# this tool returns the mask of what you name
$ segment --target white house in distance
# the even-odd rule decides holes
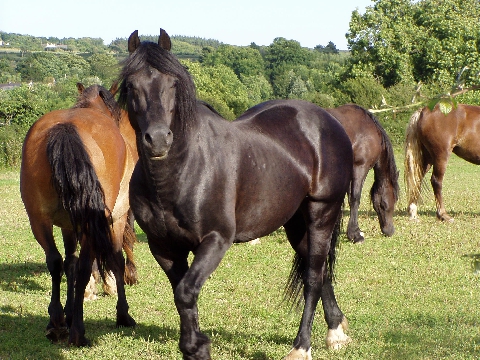
[[[0,40],[0,46],[8,46],[11,44],[4,42],[1,38]]]
[[[67,50],[68,48],[68,46],[67,45],[63,45],[59,44],[49,43],[47,41],[47,44],[42,44],[44,48],[44,50],[54,50],[58,49]]]

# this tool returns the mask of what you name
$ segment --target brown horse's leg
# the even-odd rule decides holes
[[[447,214],[443,201],[442,192],[442,185],[448,159],[448,156],[444,157],[438,156],[433,165],[433,169],[431,179],[431,184],[434,192],[436,204],[436,212],[437,218],[443,221],[453,221],[453,218]]]
[[[133,247],[137,240],[134,227],[134,217],[133,213],[131,209],[129,209],[127,217],[127,223],[124,230],[123,235],[123,249],[126,255],[126,264],[125,269],[124,280],[125,284],[132,285],[137,283],[138,277],[135,262],[134,263]]]
[[[64,266],[65,272],[67,279],[67,294],[64,313],[65,312],[67,326],[71,328],[73,315],[74,308],[75,284],[76,270],[78,259],[76,250],[77,246],[77,242],[76,237],[73,231],[71,230],[62,229],[62,234],[64,243],[65,251],[65,257]]]
[[[128,314],[129,307],[126,298],[124,277],[125,267],[125,260],[122,252],[123,238],[123,232],[125,228],[127,219],[126,214],[125,214],[123,219],[118,220],[114,225],[112,236],[114,240],[113,248],[114,254],[113,260],[114,264],[111,266],[116,282],[117,292],[118,296],[117,303],[117,313],[116,326],[134,327],[136,324],[135,320]]]
[[[33,234],[37,241],[42,247],[46,256],[46,262],[48,270],[51,276],[52,284],[52,290],[50,303],[48,307],[48,312],[50,316],[50,319],[46,329],[46,337],[53,342],[57,342],[67,337],[67,329],[63,309],[60,298],[60,289],[61,279],[63,275],[63,259],[56,246],[53,235],[53,225],[49,223],[30,219]]]
[[[93,259],[93,255],[90,243],[92,241],[84,236],[82,240],[82,244],[78,261],[75,270],[74,298],[73,303],[73,312],[72,321],[70,329],[68,343],[78,346],[86,346],[91,343],[85,338],[85,333],[83,304],[85,289],[89,281],[92,269]]]
[[[360,229],[358,223],[358,212],[360,204],[361,193],[364,182],[369,169],[366,169],[362,166],[354,166],[353,172],[353,176],[348,196],[349,202],[350,212],[350,216],[347,228],[347,236],[349,240],[355,243],[360,243],[364,241],[364,233]]]
[[[412,197],[409,201],[408,212],[410,216],[410,220],[414,220],[418,221],[418,203],[420,198],[422,182],[427,172],[430,170],[432,162],[430,156],[426,154],[426,150],[424,150],[423,161],[420,175],[418,181],[418,190]]]

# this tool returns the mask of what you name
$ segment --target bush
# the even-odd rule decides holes
[[[384,87],[377,81],[372,77],[361,77],[353,79],[353,78],[348,79],[340,84],[342,92],[349,96],[351,102],[366,108],[377,108],[381,105],[382,101],[382,97],[385,93]]]
[[[21,161],[22,146],[27,131],[26,128],[22,127],[18,125],[11,125],[7,126],[0,126],[0,168],[19,168]]]

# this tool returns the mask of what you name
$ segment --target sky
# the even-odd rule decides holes
[[[217,40],[225,44],[243,46],[249,45],[253,42],[259,45],[270,45],[276,37],[299,41],[301,46],[312,48],[318,45],[326,46],[331,40],[339,50],[347,50],[347,41],[344,35],[348,32],[352,11],[357,10],[363,14],[368,6],[374,6],[375,0],[244,0],[240,1],[224,0],[82,0],[4,0],[0,8],[0,31],[40,37],[75,38],[87,37],[102,38],[106,46],[117,38],[127,38],[136,29],[140,35],[158,35],[161,27],[171,36],[176,35],[192,36]]]

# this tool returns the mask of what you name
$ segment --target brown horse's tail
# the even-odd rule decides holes
[[[406,130],[405,151],[405,157],[404,162],[405,170],[404,177],[405,177],[407,201],[407,209],[412,218],[416,217],[416,206],[421,194],[423,175],[423,168],[424,170],[422,147],[418,135],[417,127],[418,121],[421,115],[421,110],[417,110],[411,117]]]
[[[110,212],[105,203],[105,198],[103,190],[89,156],[75,126],[69,123],[59,123],[49,130],[47,144],[47,156],[52,172],[52,182],[63,205],[69,215],[74,230],[79,241],[85,235],[98,264],[100,272],[103,276],[107,269],[109,259],[113,253],[112,239],[110,222],[106,214]]]

